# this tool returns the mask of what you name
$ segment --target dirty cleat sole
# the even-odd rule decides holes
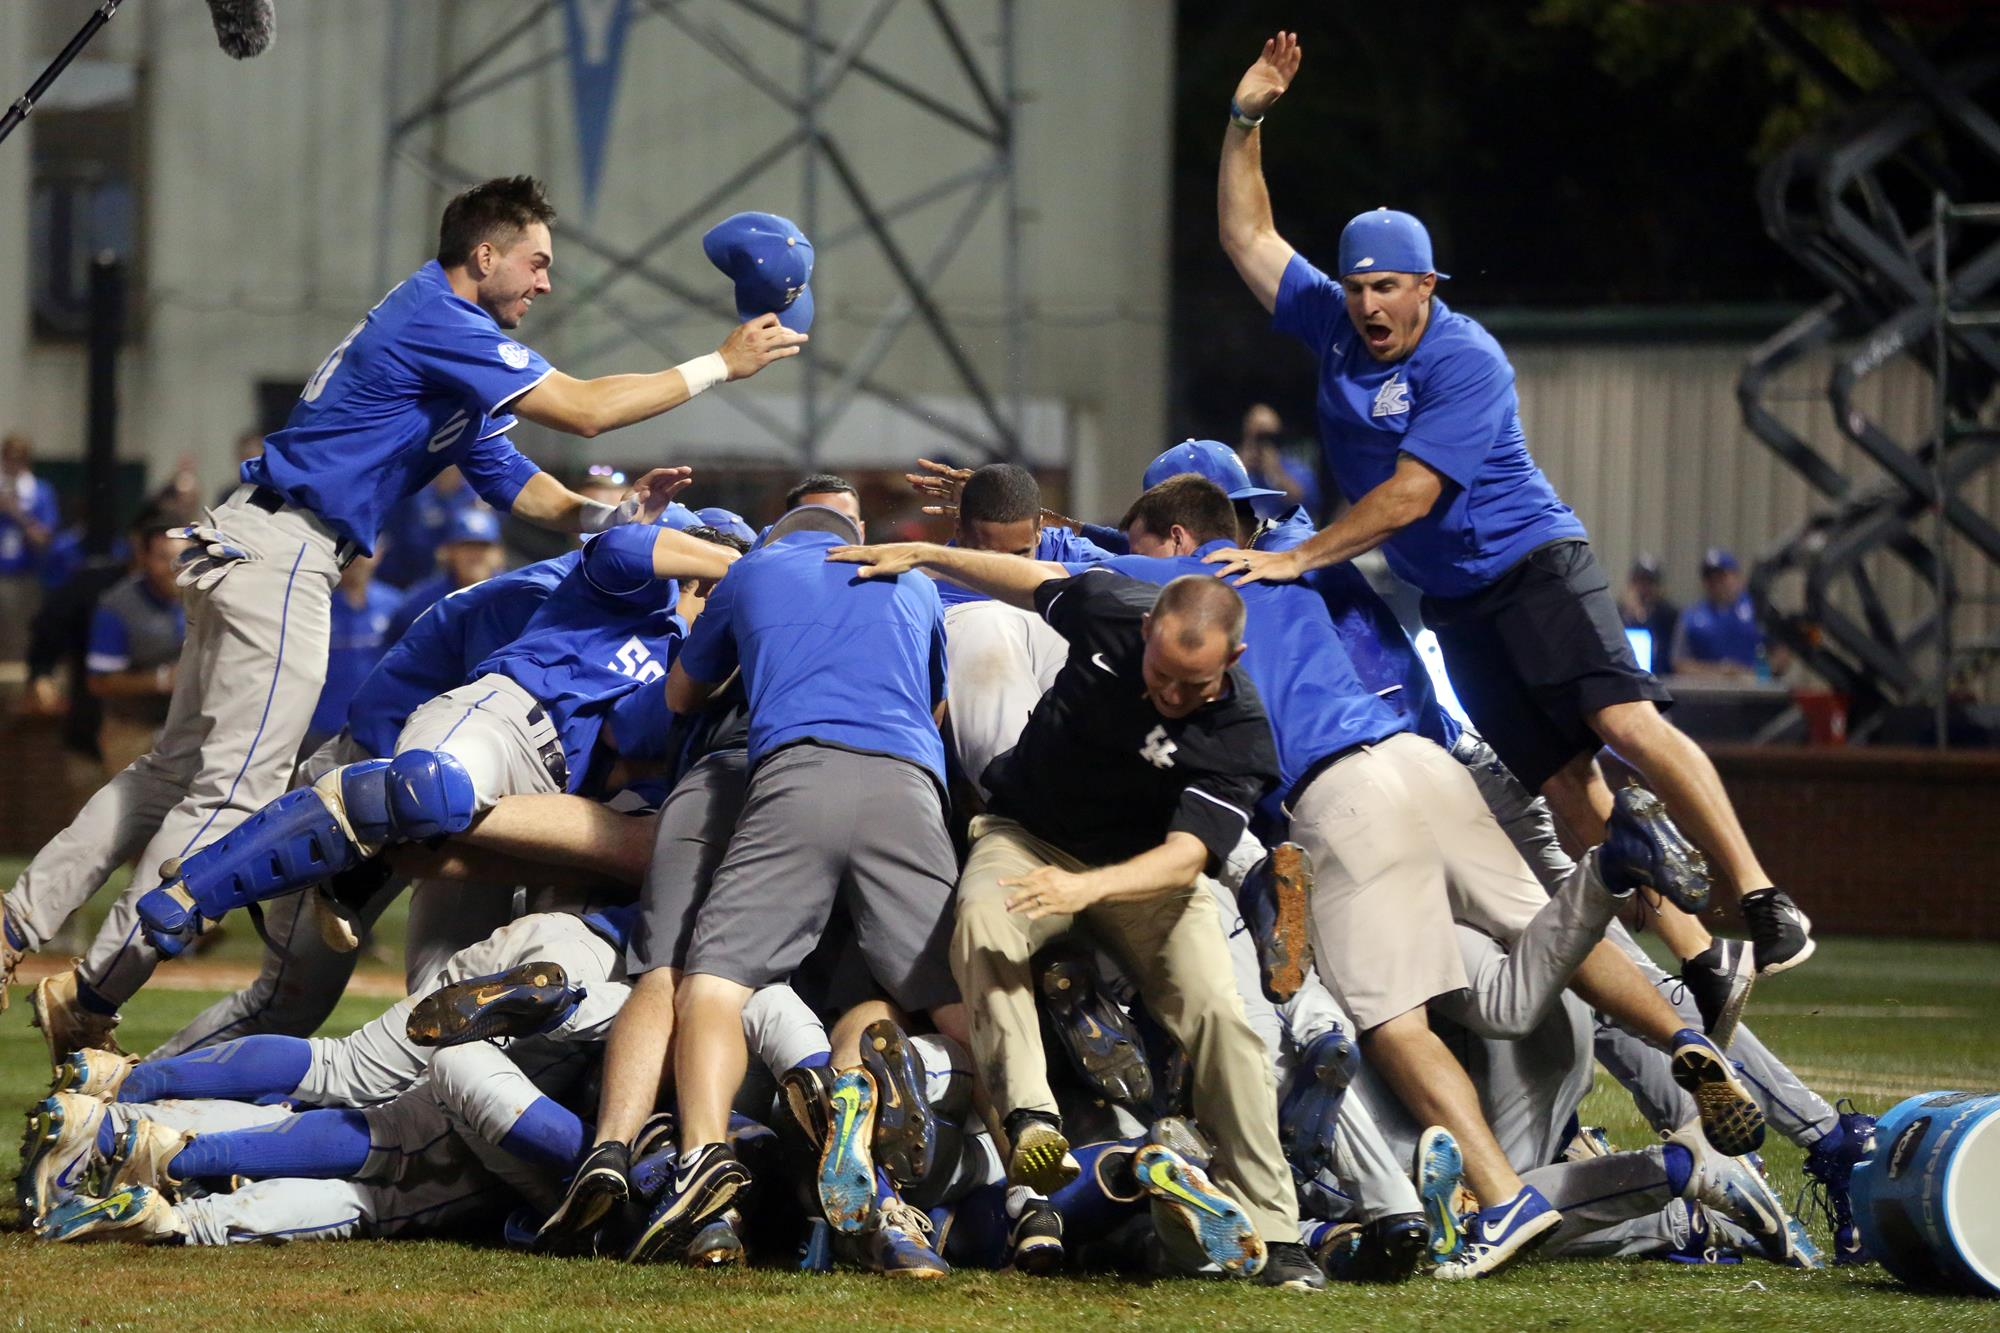
[[[874,1082],[876,1097],[872,1155],[898,1185],[908,1188],[928,1177],[936,1156],[936,1124],[925,1093],[924,1071],[907,1035],[893,1020],[883,1019],[869,1025],[862,1035],[860,1050],[863,1065]]]
[[[1252,1276],[1261,1271],[1266,1261],[1265,1246],[1244,1210],[1235,1200],[1215,1186],[1201,1170],[1170,1150],[1155,1144],[1146,1144],[1136,1152],[1131,1168],[1142,1187],[1177,1219],[1199,1243],[1209,1260],[1231,1275]]]
[[[446,1047],[494,1038],[531,1035],[548,1028],[575,999],[562,966],[551,961],[522,964],[507,971],[448,984],[426,996],[413,1007],[406,1025],[408,1039],[419,1046]]]
[[[1758,1149],[1765,1136],[1765,1113],[1737,1077],[1727,1058],[1703,1035],[1684,1028],[1676,1037],[1670,1064],[1673,1079],[1696,1103],[1704,1134],[1711,1146],[1726,1156],[1738,1157]]]
[[[820,1157],[816,1181],[819,1200],[827,1221],[839,1232],[853,1234],[862,1231],[876,1214],[876,1185],[872,1141],[878,1097],[873,1077],[864,1069],[847,1070],[836,1079],[829,1097],[831,1124]]]

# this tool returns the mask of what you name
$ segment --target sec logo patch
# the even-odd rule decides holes
[[[526,368],[530,361],[532,355],[528,349],[515,342],[508,341],[498,344],[497,351],[502,361],[509,367],[517,370]]]

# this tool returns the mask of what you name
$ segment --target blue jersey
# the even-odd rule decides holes
[[[1239,588],[1247,609],[1243,666],[1269,714],[1280,765],[1279,795],[1288,797],[1321,761],[1358,744],[1372,743],[1411,728],[1403,718],[1361,684],[1324,603],[1313,591],[1295,583],[1255,583]],[[1105,568],[1161,586],[1183,575],[1214,576],[1215,567],[1205,564],[1202,557],[1233,544],[1215,540],[1186,557],[1123,556],[1111,560]]]
[[[1104,548],[1062,526],[1045,526],[1040,531],[1033,559],[1078,567],[1103,562],[1118,553]],[[988,600],[986,595],[947,581],[939,581],[938,587],[939,596],[945,605]]]
[[[659,531],[651,525],[620,525],[588,540],[579,563],[544,601],[518,637],[480,663],[473,674],[499,673],[508,676],[542,703],[562,742],[573,792],[583,784],[600,737],[616,705],[635,691],[657,692],[664,698],[664,679],[688,631],[677,612],[678,580],[656,578],[652,572],[652,549]]]
[[[352,738],[370,755],[389,756],[409,714],[419,705],[469,680],[482,662],[520,635],[544,601],[578,564],[582,553],[573,552],[535,563],[456,592],[436,603],[390,648],[356,692],[346,719]]]
[[[512,340],[482,308],[454,294],[442,268],[432,260],[386,295],[329,355],[305,386],[284,428],[266,438],[263,453],[241,465],[242,480],[280,491],[291,504],[318,514],[342,537],[371,552],[388,510],[451,465],[458,466],[475,492],[495,509],[505,513],[536,469],[502,435],[512,421],[501,408],[543,380],[553,369],[539,354]]]
[[[22,519],[31,520],[53,537],[60,524],[59,504],[54,488],[30,473],[24,472],[11,479],[0,477],[0,487],[11,488],[20,519],[10,513],[0,514],[0,574],[16,575],[36,572],[40,560],[37,550],[28,540]]]
[[[827,562],[825,552],[846,542],[832,534],[801,530],[752,551],[716,586],[681,655],[682,670],[697,682],[722,683],[740,664],[749,705],[749,756],[753,765],[776,748],[802,740],[893,756],[923,766],[944,783],[945,757],[933,712],[946,693],[945,636],[937,583],[915,571],[890,579],[861,579],[854,566]]]
[[[1534,549],[1560,539],[1586,539],[1585,529],[1532,460],[1520,422],[1514,372],[1499,345],[1481,326],[1432,296],[1428,327],[1415,350],[1397,363],[1376,362],[1348,318],[1341,285],[1296,255],[1284,273],[1274,307],[1273,328],[1302,339],[1319,356],[1318,413],[1327,471],[1351,503],[1390,478],[1401,452],[1410,454],[1440,473],[1447,485],[1432,511],[1392,536],[1383,549],[1395,573],[1431,596],[1460,597],[1487,587]]]
[[[1733,664],[1754,668],[1763,637],[1751,599],[1746,591],[1728,606],[1718,607],[1704,598],[1681,612],[1671,651],[1671,659]]]
[[[430,575],[436,568],[436,548],[443,543],[457,514],[481,502],[471,488],[462,486],[448,494],[440,492],[434,483],[399,501],[387,514],[382,532],[382,557],[375,574],[376,581],[405,590]]]
[[[355,608],[338,587],[334,592],[325,679],[308,730],[310,736],[321,738],[335,734],[346,722],[349,707],[357,691],[387,651],[389,622],[400,597],[394,589],[372,582],[366,588],[363,606]]]
[[[450,573],[440,570],[424,578],[401,593],[398,597],[386,630],[386,641],[391,644],[397,643],[423,614],[445,597],[456,591]]]

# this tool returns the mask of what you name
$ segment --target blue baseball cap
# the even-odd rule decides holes
[[[1340,239],[1338,255],[1339,277],[1359,272],[1405,272],[1417,274],[1434,273],[1441,280],[1451,276],[1435,270],[1431,240],[1423,223],[1412,214],[1383,207],[1357,215],[1346,224]]]
[[[756,541],[757,533],[741,515],[722,507],[705,507],[696,512],[702,524],[730,534],[752,543]]]
[[[475,543],[499,543],[501,539],[500,519],[495,512],[482,506],[464,508],[454,515],[440,544],[468,542]]]
[[[1717,572],[1740,572],[1740,566],[1736,557],[1724,547],[1708,548],[1704,555],[1701,568],[1703,576]]]
[[[808,332],[814,316],[814,301],[809,285],[814,263],[813,246],[794,223],[777,215],[760,212],[736,213],[709,230],[702,239],[706,256],[735,284],[735,302],[738,316],[746,321],[767,313],[776,313],[785,327],[797,332]]]
[[[1231,447],[1219,441],[1190,439],[1161,453],[1147,466],[1142,481],[1146,490],[1173,476],[1190,473],[1199,475],[1220,487],[1232,501],[1284,498],[1285,492],[1254,485],[1245,466]]]

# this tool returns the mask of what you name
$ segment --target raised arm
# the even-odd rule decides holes
[[[1070,577],[1064,566],[999,552],[977,551],[928,543],[895,543],[872,546],[845,546],[829,549],[827,560],[861,566],[860,578],[893,577],[916,568],[926,570],[990,597],[1027,610],[1034,610],[1035,590],[1046,581]]]
[[[1432,510],[1443,493],[1445,480],[1436,470],[1411,455],[1402,454],[1393,474],[1361,497],[1333,523],[1296,547],[1283,551],[1260,551],[1231,548],[1214,551],[1204,558],[1207,563],[1222,566],[1217,573],[1239,584],[1294,580],[1315,569],[1348,560],[1373,549]]]
[[[1222,148],[1218,185],[1218,218],[1221,244],[1244,281],[1267,311],[1273,311],[1282,278],[1295,252],[1275,229],[1269,196],[1261,166],[1261,131],[1256,125],[1283,94],[1300,67],[1302,53],[1296,34],[1282,31],[1266,42],[1258,60],[1247,70],[1236,90]]]
[[[545,473],[536,472],[519,491],[509,509],[510,514],[536,526],[555,531],[571,533],[593,533],[627,522],[654,523],[672,498],[692,482],[692,471],[688,467],[656,468],[643,475],[617,507],[579,495]]]
[[[764,314],[732,330],[718,351],[669,369],[651,373],[610,375],[584,381],[555,370],[511,403],[508,410],[548,428],[587,438],[651,418],[677,407],[715,384],[746,378],[776,360],[797,355],[809,336],[783,327],[776,314]]]

